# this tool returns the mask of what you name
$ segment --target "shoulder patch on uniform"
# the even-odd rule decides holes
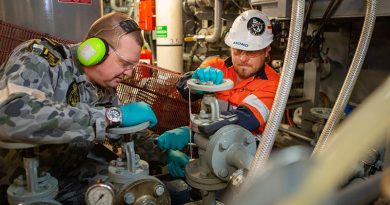
[[[65,58],[66,60],[67,56],[62,44],[59,43],[53,39],[47,38],[41,38],[41,40],[47,42],[51,48],[52,47],[55,50],[61,55],[64,60]]]
[[[78,85],[76,81],[73,81],[70,85],[67,91],[66,97],[67,103],[68,104],[72,106],[76,106],[76,104],[80,102],[79,92]]]
[[[46,59],[50,66],[51,67],[55,67],[58,63],[60,59],[59,57],[58,57],[46,47],[43,45],[35,41],[34,41],[28,46],[28,50]]]

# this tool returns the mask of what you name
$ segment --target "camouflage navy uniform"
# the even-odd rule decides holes
[[[43,145],[35,148],[39,155],[40,164],[40,170],[50,171],[59,181],[61,190],[66,191],[71,185],[63,182],[62,178],[77,180],[73,185],[81,186],[80,180],[85,184],[99,173],[94,163],[89,163],[87,155],[93,146],[94,139],[102,139],[105,135],[105,106],[117,105],[118,101],[114,91],[103,90],[88,81],[76,56],[77,45],[61,45],[48,39],[35,39],[23,43],[16,47],[9,58],[0,68],[0,141],[20,142]],[[22,158],[19,151],[4,149],[0,148],[0,201],[4,201],[5,190],[15,177],[24,172]],[[70,193],[60,195],[64,198],[78,198]],[[84,194],[81,187],[79,196]]]

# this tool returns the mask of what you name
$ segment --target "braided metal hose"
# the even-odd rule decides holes
[[[331,113],[315,147],[312,155],[316,155],[321,153],[326,147],[331,135],[338,124],[342,116],[358,77],[366,55],[370,42],[375,23],[376,17],[376,0],[366,0],[366,10],[364,22],[363,27],[356,51],[354,55],[353,60],[351,64],[343,85],[333,108]]]
[[[268,159],[274,143],[285,108],[288,98],[294,75],[298,57],[301,39],[304,16],[305,0],[294,0],[292,7],[291,21],[287,48],[283,68],[278,88],[267,124],[263,133],[263,137],[260,143],[248,174],[248,178],[247,182],[250,182],[252,177],[253,177],[265,163]]]

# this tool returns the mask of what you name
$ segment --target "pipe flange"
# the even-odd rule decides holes
[[[16,183],[11,184],[8,188],[7,190],[8,200],[10,204],[31,204],[26,202],[35,202],[41,200],[41,201],[54,199],[58,192],[58,183],[57,179],[51,176],[46,176],[45,179],[47,180],[40,181],[37,186],[38,186],[38,190],[37,191],[33,193],[28,191],[26,186],[25,185],[21,185],[21,186]]]
[[[220,129],[210,137],[209,145],[205,153],[208,165],[212,170],[215,175],[220,179],[224,181],[228,181],[230,176],[237,170],[245,167],[235,167],[234,163],[248,166],[252,160],[256,152],[256,140],[252,133],[242,127],[234,124],[225,126]],[[242,159],[236,158],[239,154],[236,153],[241,153]]]
[[[140,159],[137,163],[137,168],[136,166],[135,172],[131,172],[127,170],[126,171],[126,166],[122,166],[110,165],[108,168],[109,176],[110,180],[116,183],[123,184],[127,183],[136,177],[141,177],[148,176],[149,174],[149,164],[145,161]]]
[[[186,180],[190,186],[201,190],[214,191],[223,189],[227,187],[227,183],[226,183],[218,178],[212,173],[205,173],[203,169],[202,171],[200,164],[199,166],[200,160],[198,159],[194,159],[196,160],[190,160],[190,161],[185,168],[186,175]]]
[[[120,205],[135,204],[133,205],[151,204],[166,205],[170,205],[171,201],[170,196],[168,190],[165,186],[160,180],[155,177],[151,176],[142,176],[134,178],[121,188],[116,198],[116,204]]]

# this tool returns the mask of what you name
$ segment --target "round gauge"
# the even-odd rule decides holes
[[[104,184],[98,183],[89,187],[85,195],[85,199],[87,204],[90,205],[110,205],[114,204],[114,192],[111,186]]]

